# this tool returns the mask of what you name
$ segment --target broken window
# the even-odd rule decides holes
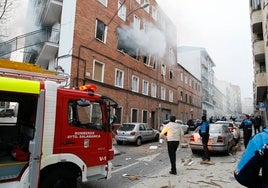
[[[138,49],[138,45],[135,41],[130,31],[129,33],[128,30],[121,27],[118,27],[116,30],[117,35],[118,39],[117,48],[118,50],[131,56],[134,58],[135,58],[139,55],[137,54],[139,47]]]
[[[106,25],[104,24],[105,23],[99,20],[96,20],[96,30],[95,37],[99,40],[103,42],[106,42]]]

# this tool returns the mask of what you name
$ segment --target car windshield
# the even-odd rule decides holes
[[[123,124],[119,129],[119,130],[124,131],[130,131],[134,129],[135,125],[133,124]]]

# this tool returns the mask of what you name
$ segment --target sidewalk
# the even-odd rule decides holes
[[[170,168],[169,166],[150,177],[138,177],[139,180],[132,180],[138,183],[133,182],[133,186],[130,188],[141,188],[145,187],[164,188],[198,188],[202,187],[207,188],[243,188],[234,178],[233,173],[237,164],[237,163],[240,158],[243,151],[237,151],[235,155],[227,156],[223,158],[221,157],[211,157],[211,164],[200,164],[201,159],[197,158],[191,159],[180,159],[177,163],[178,175],[169,175]]]

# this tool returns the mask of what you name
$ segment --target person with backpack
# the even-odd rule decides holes
[[[243,135],[245,149],[247,147],[248,143],[251,138],[252,134],[252,121],[251,121],[249,116],[248,114],[244,114],[244,115],[243,119],[244,118],[240,126],[239,125],[239,129],[243,129]]]
[[[205,115],[202,116],[202,121],[200,125],[199,126],[199,134],[202,139],[202,143],[204,152],[204,156],[202,157],[203,161],[207,162],[210,161],[210,156],[208,147],[209,135],[209,124]]]
[[[268,186],[268,127],[261,132],[256,134],[249,142],[246,149],[242,155],[240,160],[238,163],[236,168],[234,172],[234,176],[237,181],[238,182],[242,185],[251,188],[267,188]]]

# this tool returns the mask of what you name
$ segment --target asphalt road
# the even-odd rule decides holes
[[[115,156],[113,161],[112,178],[108,180],[101,180],[89,182],[85,184],[79,184],[78,188],[88,188],[92,187],[101,188],[116,187],[121,188],[147,187],[150,185],[154,187],[166,187],[164,186],[160,186],[161,182],[157,184],[157,181],[164,177],[169,177],[170,164],[167,152],[166,143],[161,144],[156,142],[152,142],[146,143],[138,147],[134,145],[126,145],[114,146],[120,151],[120,155]],[[242,152],[233,155],[213,154],[211,157],[212,162],[218,165],[211,165],[210,170],[207,172],[208,166],[204,165],[200,165],[201,157],[200,155],[193,155],[189,147],[182,147],[177,152],[177,160],[178,176],[183,177],[184,185],[187,187],[211,187],[203,182],[204,186],[200,186],[200,183],[207,180],[206,176],[209,177],[213,174],[221,176],[222,171],[228,172],[226,179],[236,185],[235,187],[240,187],[236,183],[233,177],[233,171]],[[199,182],[195,182],[199,178]],[[182,185],[183,181],[179,183]],[[177,185],[172,187],[178,187]]]

